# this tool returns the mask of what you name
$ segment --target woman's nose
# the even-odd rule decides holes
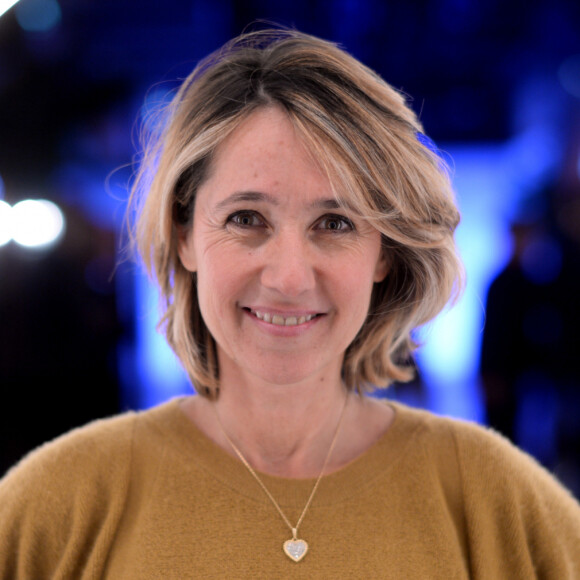
[[[307,240],[302,236],[290,233],[279,232],[269,241],[261,276],[261,281],[264,286],[270,289],[275,290],[288,297],[296,297],[314,288],[316,279],[314,263],[314,253]]]

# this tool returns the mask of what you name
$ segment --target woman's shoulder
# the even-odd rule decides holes
[[[47,523],[52,521],[61,523],[74,517],[75,508],[87,509],[90,503],[100,502],[100,498],[112,492],[115,487],[119,490],[123,487],[131,457],[131,442],[136,414],[131,412],[109,418],[97,420],[62,435],[42,445],[25,456],[21,461],[11,468],[0,482],[0,520],[16,529],[22,529],[26,522]],[[0,536],[9,532],[0,524]]]
[[[157,424],[161,424],[175,406],[174,400],[144,412],[128,411],[109,417],[95,420],[83,426],[74,429],[42,445],[29,453],[7,472],[6,476],[0,481],[0,490],[14,480],[20,485],[29,479],[34,480],[40,476],[44,484],[54,478],[58,479],[64,477],[69,481],[77,475],[81,477],[94,476],[102,469],[107,477],[111,476],[116,466],[126,467],[132,451],[132,444],[137,430],[150,432]]]
[[[430,411],[411,407],[398,403],[388,403],[395,409],[396,419],[402,432],[414,432],[421,441],[426,442],[433,446],[453,446],[460,457],[470,462],[481,460],[501,461],[506,459],[510,462],[517,458],[525,463],[535,462],[532,458],[520,450],[504,436],[490,428],[471,420],[439,415]]]
[[[513,561],[522,566],[531,565],[541,577],[552,578],[576,577],[572,572],[580,573],[580,506],[572,494],[559,483],[557,479],[528,454],[522,451],[497,432],[473,422],[438,416],[428,412],[395,405],[397,416],[405,430],[415,432],[415,441],[422,450],[421,458],[438,477],[442,487],[455,490],[453,496],[462,498],[458,504],[474,561],[481,555],[481,565],[490,567],[488,555],[493,555],[494,561]],[[505,577],[499,573],[490,577]]]
[[[484,474],[488,475],[487,485],[503,482],[511,487],[518,481],[531,485],[546,485],[561,488],[554,477],[531,456],[517,447],[505,437],[492,429],[472,421],[437,415],[428,411],[412,408],[397,403],[393,404],[402,431],[414,431],[421,444],[429,447],[432,452],[440,450],[446,455],[452,454],[456,457],[464,484],[468,486],[481,481]]]
[[[97,420],[63,435],[31,452],[8,472],[0,482],[0,556],[0,577],[49,577],[56,566],[66,565],[54,559],[60,554],[69,554],[65,564],[71,566],[67,577],[80,577],[74,567],[87,560],[89,551],[99,548],[105,549],[112,538],[125,508],[131,482],[135,450],[157,439],[156,430],[167,418],[174,404],[170,403],[144,412],[128,412],[109,418]]]
[[[76,428],[50,441],[43,444],[29,453],[8,471],[2,484],[13,479],[23,480],[38,474],[46,478],[62,475],[70,467],[75,467],[75,471],[86,471],[77,468],[82,466],[88,469],[97,465],[100,459],[106,458],[110,462],[114,462],[117,455],[123,455],[127,450],[127,444],[130,439],[136,413],[132,412],[127,412],[113,417],[95,420],[81,427]]]

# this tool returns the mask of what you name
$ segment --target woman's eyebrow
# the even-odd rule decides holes
[[[275,205],[279,205],[278,200],[273,196],[262,192],[252,191],[241,191],[234,193],[218,203],[215,208],[219,210],[235,204],[239,202],[263,202]]]
[[[234,193],[218,203],[215,208],[219,210],[240,202],[264,202],[276,206],[280,203],[278,198],[267,193],[255,191],[240,191]],[[334,198],[321,198],[313,201],[310,205],[312,208],[321,209],[339,209],[343,206]]]
[[[327,199],[318,199],[314,201],[311,205],[311,207],[319,209],[340,209],[341,207],[340,203],[334,198]]]

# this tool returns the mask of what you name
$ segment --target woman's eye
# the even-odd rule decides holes
[[[319,221],[316,228],[334,232],[345,232],[352,231],[355,229],[352,221],[347,218],[343,216],[337,215],[332,215],[330,216],[326,216]]]
[[[228,217],[228,222],[241,227],[250,227],[263,226],[264,222],[260,218],[258,215],[253,212],[249,211],[240,211]]]

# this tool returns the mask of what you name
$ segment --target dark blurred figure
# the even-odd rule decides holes
[[[580,498],[580,371],[578,354],[580,326],[580,203],[577,177],[573,180],[563,180],[542,197],[546,211],[534,219],[513,225],[514,251],[510,262],[491,285],[487,299],[487,313],[482,347],[481,370],[489,424],[510,438],[554,472]]]
[[[97,228],[76,211],[66,210],[67,229],[58,246],[44,250],[32,250],[21,248],[12,243],[0,249],[0,383],[1,387],[0,420],[0,475],[31,449],[52,438],[92,419],[116,413],[119,409],[119,386],[115,348],[120,331],[116,311],[114,287],[111,279],[115,257],[115,234]]]

